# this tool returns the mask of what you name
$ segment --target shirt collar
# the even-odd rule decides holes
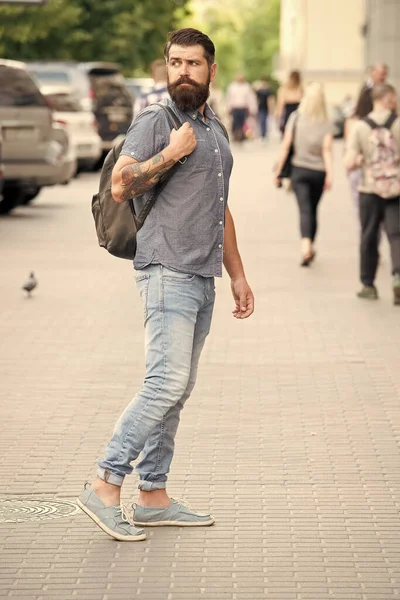
[[[203,120],[203,114],[201,113],[197,110],[193,111],[187,111],[186,113],[191,119],[195,120],[200,119],[198,120]],[[211,120],[215,119],[215,114],[212,110],[206,102],[206,104],[204,110],[204,117]]]
[[[195,120],[199,119],[200,121],[203,119],[203,115],[196,109],[197,110],[183,112],[185,113],[182,114],[185,114],[193,120]],[[207,103],[206,103],[204,111],[204,116],[208,119],[213,120],[217,117],[213,111]],[[173,99],[169,99],[169,102],[177,111],[182,112],[172,100]]]

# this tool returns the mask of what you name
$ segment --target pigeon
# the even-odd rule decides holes
[[[31,296],[31,292],[35,289],[38,283],[35,277],[34,272],[31,272],[29,277],[22,287],[22,289],[26,291],[29,298]]]

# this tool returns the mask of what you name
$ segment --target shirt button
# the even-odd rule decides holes
[[[220,244],[219,243],[218,248],[222,248],[222,244]]]
[[[223,202],[224,198],[222,197],[220,197],[220,201]]]
[[[221,177],[222,175],[222,173],[218,173],[218,177]]]
[[[223,223],[223,221],[219,221],[219,224],[222,225]]]
[[[205,129],[208,131],[210,131],[210,128],[208,127]]]
[[[218,149],[215,149],[214,152],[217,153],[218,153]]]

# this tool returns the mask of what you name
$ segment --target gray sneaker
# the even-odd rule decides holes
[[[85,483],[85,488],[77,500],[77,505],[106,533],[112,537],[120,541],[138,541],[146,539],[146,535],[143,529],[139,529],[128,519],[124,505],[114,505],[107,507],[104,504],[89,485]]]
[[[202,514],[195,512],[186,505],[171,498],[171,504],[166,508],[148,508],[135,504],[133,506],[133,521],[136,525],[153,527],[160,526],[184,526],[188,527],[199,526],[211,526],[214,522],[214,518],[209,514]]]
[[[364,285],[360,291],[357,294],[358,297],[363,299],[372,300],[377,300],[378,298],[378,294],[376,286]]]

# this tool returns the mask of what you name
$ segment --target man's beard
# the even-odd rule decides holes
[[[188,77],[182,76],[174,83],[171,84],[168,77],[168,91],[171,98],[180,110],[187,112],[196,110],[206,102],[210,93],[210,74],[206,83],[202,84],[194,81]],[[188,86],[181,86],[182,83],[191,84]]]

